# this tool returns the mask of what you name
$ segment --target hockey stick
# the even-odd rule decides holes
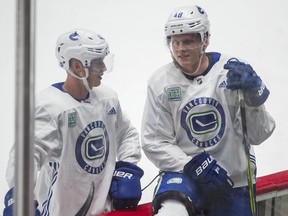
[[[76,214],[75,216],[85,216],[89,209],[91,205],[94,194],[95,188],[94,182],[92,182],[91,185],[91,187],[87,198],[83,205],[80,209]]]
[[[246,118],[246,114],[244,100],[244,96],[242,90],[238,90],[239,96],[240,109],[241,119],[242,128],[243,136],[243,144],[245,149],[246,157],[246,166],[248,185],[249,194],[250,202],[250,206],[252,213],[253,216],[256,216],[256,204],[254,191],[253,176],[250,158],[250,145],[248,140],[248,136]]]

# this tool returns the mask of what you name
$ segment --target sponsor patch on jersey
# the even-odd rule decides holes
[[[201,148],[212,146],[218,143],[221,139],[224,133],[226,125],[225,120],[225,116],[223,108],[221,104],[216,100],[212,98],[205,97],[201,97],[192,100],[187,103],[182,110],[181,117],[181,127],[185,130],[190,141],[195,145]]]
[[[107,132],[106,127],[103,121],[94,121],[87,125],[84,129],[80,134],[76,142],[75,153],[76,159],[80,167],[85,171],[91,174],[97,174],[101,173],[104,169],[106,165],[107,160],[109,153],[109,137]]]
[[[68,127],[71,127],[76,125],[77,121],[77,113],[75,112],[71,112],[73,113],[69,113],[68,116]]]
[[[168,100],[171,101],[180,101],[182,98],[181,88],[179,87],[171,87],[173,88],[168,88],[167,90]]]

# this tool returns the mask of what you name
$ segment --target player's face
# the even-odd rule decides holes
[[[107,69],[105,63],[103,62],[103,58],[96,58],[98,59],[93,59],[90,64],[90,66],[88,70],[89,71],[89,75],[87,80],[88,80],[90,86],[93,87],[99,86],[101,83],[102,77],[104,73]]]
[[[171,36],[171,40],[169,45],[172,54],[175,59],[184,70],[188,72],[192,71],[193,72],[198,66],[199,61],[200,59],[203,42],[202,44],[200,34],[196,33],[190,33],[192,34],[175,35]]]

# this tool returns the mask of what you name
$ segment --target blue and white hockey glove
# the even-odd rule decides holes
[[[132,208],[137,206],[141,198],[142,194],[141,188],[141,184],[140,180],[144,173],[142,169],[136,165],[132,163],[121,161],[117,161],[116,165],[110,188],[110,195],[112,199],[112,204],[114,209],[118,210],[123,209]]]
[[[154,214],[157,214],[159,209],[162,207],[162,203],[168,200],[175,200],[185,205],[187,211],[189,215],[195,215],[198,198],[197,191],[195,184],[193,184],[188,176],[182,173],[174,172],[161,172],[160,178],[156,187],[154,197],[152,203]]]
[[[185,174],[191,178],[191,180],[203,185],[207,190],[216,191],[221,191],[225,192],[229,191],[233,188],[234,184],[234,183],[228,176],[226,170],[221,167],[213,157],[204,151],[204,152],[201,153],[193,157],[184,167],[184,174]]]
[[[266,100],[268,97],[270,93],[260,78],[249,64],[246,64],[242,62],[235,58],[233,58],[228,60],[226,64],[224,65],[224,69],[225,69],[229,70],[227,74],[227,88],[232,90],[236,90],[240,89],[243,91],[244,97],[245,102],[248,106],[255,107],[262,105]]]
[[[4,201],[5,208],[4,208],[3,212],[3,216],[13,216],[13,205],[14,201],[13,194],[13,188],[11,188],[7,193],[5,196]],[[38,208],[37,209],[38,205],[38,203],[35,199],[35,216],[40,216],[40,212]]]

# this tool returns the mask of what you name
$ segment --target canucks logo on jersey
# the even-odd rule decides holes
[[[192,130],[194,134],[204,134],[215,131],[219,126],[219,120],[216,112],[212,110],[209,110],[211,111],[196,113],[194,113],[190,115],[189,119],[191,130]]]
[[[75,153],[76,159],[81,168],[87,172],[91,174],[98,174],[102,172],[105,167],[109,153],[109,139],[106,127],[103,121],[94,121],[87,125],[86,127],[79,136],[76,143]]]
[[[205,97],[201,97],[192,100],[187,103],[183,108],[181,114],[181,124],[182,128],[186,131],[188,137],[193,144],[201,148],[212,146],[218,143],[222,137],[224,133],[225,129],[225,117],[223,108],[221,104],[216,100],[212,98]]]
[[[86,155],[87,159],[92,160],[102,158],[104,156],[105,152],[104,140],[105,140],[103,136],[102,135],[100,136],[92,137],[87,140],[87,144],[85,145]]]

